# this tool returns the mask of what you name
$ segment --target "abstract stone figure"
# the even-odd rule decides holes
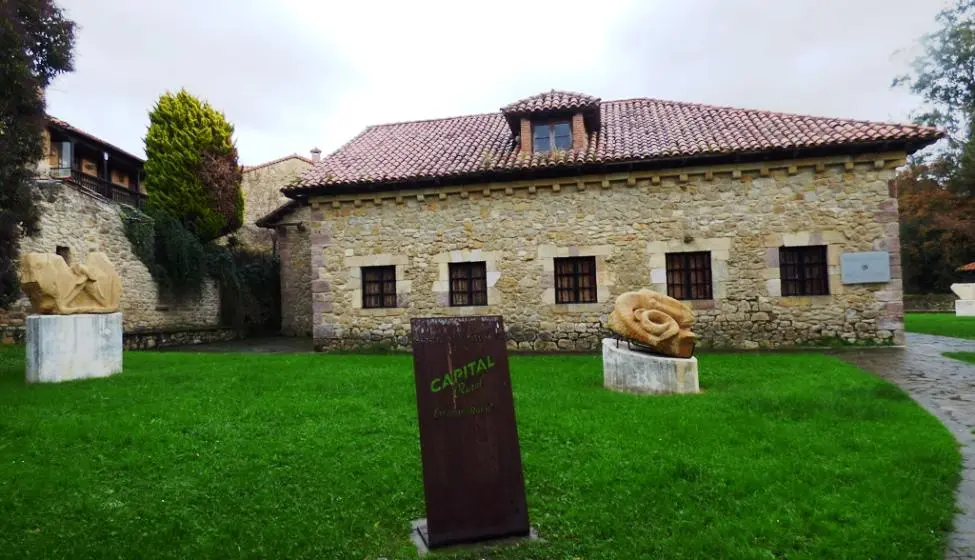
[[[118,311],[121,292],[120,276],[103,252],[93,252],[88,255],[87,263],[69,266],[59,254],[29,253],[21,256],[19,276],[22,289],[30,300],[35,313],[60,315],[90,313],[112,313]]]
[[[697,336],[690,329],[694,321],[693,312],[686,306],[674,298],[646,289],[633,292],[626,292],[618,297],[608,323],[609,328],[620,335],[645,345],[664,355],[680,358],[691,358]]]

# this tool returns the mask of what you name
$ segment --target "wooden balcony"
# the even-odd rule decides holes
[[[96,193],[112,201],[128,205],[143,211],[147,197],[145,194],[132,190],[127,187],[115,184],[98,177],[84,173],[75,168],[52,168],[50,172],[51,177],[67,181]]]

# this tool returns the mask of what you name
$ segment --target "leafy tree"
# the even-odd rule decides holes
[[[975,198],[946,189],[931,175],[937,175],[922,165],[913,165],[900,173],[895,180],[898,191],[900,218],[902,264],[904,272],[904,290],[910,293],[924,293],[947,292],[950,284],[959,279],[956,269],[962,265],[975,260]]]
[[[975,0],[957,0],[954,5],[941,11],[937,16],[938,30],[922,38],[923,54],[913,62],[913,72],[894,79],[894,85],[906,87],[924,99],[924,105],[914,116],[917,122],[942,128],[947,132],[945,149],[935,156],[943,162],[926,170],[930,173],[945,173],[940,177],[950,189],[975,195],[975,142],[972,135],[975,122]]]
[[[161,96],[150,114],[150,125],[144,142],[147,159],[145,167],[147,188],[149,195],[149,213],[157,217],[162,213],[177,220],[203,243],[240,228],[243,220],[243,197],[240,187],[242,175],[238,161],[238,153],[232,137],[234,129],[223,114],[182,89],[177,94],[167,93]]]
[[[42,136],[44,127],[45,107],[43,91],[57,75],[71,70],[75,26],[51,0],[0,0],[0,307],[9,305],[19,296],[19,287],[15,265],[18,255],[21,235],[33,235],[38,229],[38,211],[33,202],[31,180],[34,173],[33,165],[43,157]]]

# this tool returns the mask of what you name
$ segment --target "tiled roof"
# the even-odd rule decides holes
[[[957,269],[958,271],[967,272],[975,272],[975,262],[973,262],[962,266]]]
[[[297,200],[290,200],[264,216],[255,221],[255,225],[264,228],[273,228],[282,217],[288,214],[293,210],[301,206],[303,203]]]
[[[80,129],[62,120],[47,114],[47,119],[49,123],[68,132],[82,136],[93,142],[100,144],[107,148],[133,159],[144,165],[145,160],[95,136]]]
[[[501,108],[502,113],[509,114],[527,114],[538,112],[594,108],[601,102],[599,98],[576,92],[561,91],[553,90],[525,98]]]
[[[577,174],[578,167],[637,162],[808,150],[868,144],[900,143],[913,151],[933,142],[944,134],[930,127],[809,116],[650,99],[601,102],[598,130],[589,132],[587,148],[554,153],[521,154],[503,112],[371,126],[309,170],[292,187],[284,189],[285,195],[299,195],[302,189],[453,179],[460,180],[469,176],[524,174],[541,170],[557,172],[560,167]]]
[[[243,172],[245,173],[267,167],[292,159],[297,159],[305,162],[309,164],[313,164],[312,160],[296,153],[295,153],[253,166],[243,166]]]

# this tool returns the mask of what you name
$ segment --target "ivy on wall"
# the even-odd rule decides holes
[[[280,296],[279,263],[277,258],[269,255],[249,252],[238,246],[233,237],[229,237],[225,247],[214,242],[202,243],[178,221],[163,213],[153,216],[126,207],[120,215],[124,230],[135,254],[148,269],[164,294],[171,300],[178,301],[198,295],[209,277],[217,282],[221,303],[220,310],[222,323],[249,334],[267,334],[277,332],[280,326]]]

